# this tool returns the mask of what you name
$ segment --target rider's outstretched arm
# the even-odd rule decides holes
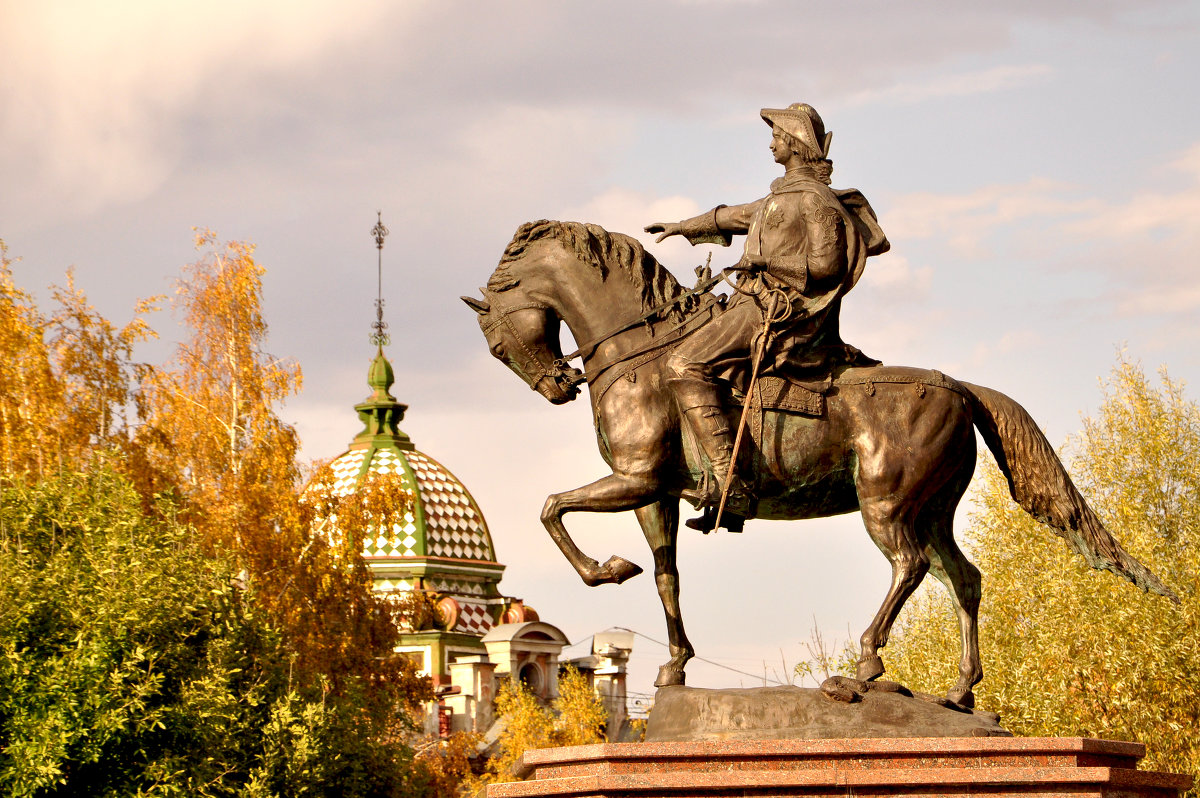
[[[661,241],[673,235],[682,235],[693,245],[707,243],[730,246],[733,236],[746,234],[762,200],[751,203],[733,206],[720,205],[700,215],[678,222],[662,223],[654,223],[644,228],[646,232],[660,233],[656,241]]]

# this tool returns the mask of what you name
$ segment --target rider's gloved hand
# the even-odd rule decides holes
[[[656,222],[644,227],[644,231],[648,233],[661,233],[656,239],[656,243],[660,242],[669,237],[682,234],[682,228],[680,223],[676,222]]]

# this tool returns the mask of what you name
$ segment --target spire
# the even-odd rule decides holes
[[[385,445],[391,445],[410,450],[414,448],[408,436],[399,429],[398,425],[408,407],[389,393],[394,381],[394,372],[383,351],[383,347],[391,342],[383,317],[384,300],[382,296],[382,248],[389,231],[382,223],[380,210],[376,225],[370,230],[377,247],[378,293],[375,301],[376,319],[372,326],[374,330],[370,340],[377,348],[377,353],[370,365],[367,382],[373,392],[361,403],[354,406],[364,427],[351,444],[351,449]]]
[[[384,301],[382,295],[382,266],[381,259],[384,240],[390,231],[381,223],[381,211],[377,211],[377,222],[371,231],[378,250],[377,263],[378,286],[376,304],[376,320],[372,326],[375,331],[371,337],[371,342],[377,345],[381,354],[383,346],[390,344],[390,336],[386,333],[387,325],[383,320]]]

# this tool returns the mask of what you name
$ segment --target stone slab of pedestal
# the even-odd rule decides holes
[[[486,787],[486,798],[512,798],[564,796],[575,798],[686,798],[706,796],[946,796],[1082,796],[1175,798],[1192,784],[1191,776],[1137,770],[1137,761],[1146,753],[1142,744],[1082,738],[958,738],[942,737],[799,740],[723,741],[606,744],[526,751],[521,768],[530,780]]]
[[[713,689],[678,686],[658,689],[644,738],[649,742],[732,740],[903,737],[974,737],[1012,736],[1001,727],[996,713],[968,709],[931,696],[919,697],[906,690],[902,693],[872,689],[847,703],[831,699],[819,689],[791,686]]]

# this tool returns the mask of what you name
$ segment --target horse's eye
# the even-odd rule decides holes
[[[489,348],[494,357],[500,358],[503,357],[503,351],[504,351],[502,342],[499,342]]]

